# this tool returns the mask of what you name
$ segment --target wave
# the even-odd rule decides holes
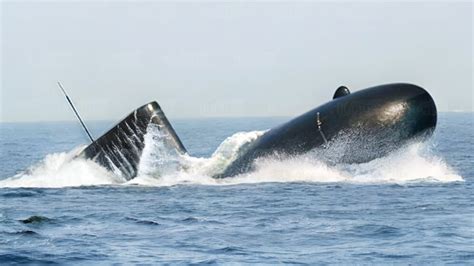
[[[50,188],[78,186],[105,185],[124,183],[124,179],[118,177],[92,161],[73,157],[84,147],[79,147],[69,152],[55,153],[47,155],[42,161],[26,170],[14,176],[0,181],[0,187],[46,187]]]
[[[84,147],[79,147],[68,153],[56,153],[48,155],[41,162],[24,172],[0,181],[0,187],[65,187],[78,186],[117,185],[170,186],[182,184],[217,185],[232,185],[271,182],[349,183],[364,184],[401,184],[419,182],[454,182],[463,181],[462,176],[458,175],[443,159],[432,152],[429,144],[420,142],[414,143],[384,157],[361,164],[332,164],[324,162],[314,151],[303,155],[286,158],[272,157],[258,159],[255,163],[255,171],[231,178],[217,179],[211,177],[223,171],[233,160],[238,157],[244,147],[260,136],[264,131],[241,132],[237,133],[223,141],[210,158],[193,157],[188,155],[183,156],[165,149],[152,131],[145,136],[145,146],[139,167],[138,176],[132,180],[127,181],[89,160],[74,158],[75,154]]]

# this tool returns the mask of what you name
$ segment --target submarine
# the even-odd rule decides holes
[[[285,123],[267,131],[239,151],[240,155],[220,173],[216,174],[214,178],[226,178],[246,173],[254,169],[256,160],[270,156],[294,156],[314,151],[331,162],[352,164],[367,162],[384,156],[415,140],[424,140],[433,134],[437,121],[437,110],[433,99],[426,90],[416,85],[405,83],[384,84],[351,93],[345,85],[337,88],[331,100]],[[158,103],[154,101],[137,108],[98,139],[93,140],[84,124],[83,125],[92,142],[76,156],[93,161],[129,181],[137,176],[140,160],[145,144],[145,136],[152,127],[160,133],[160,139],[165,147],[183,156],[187,151],[170,123]],[[81,120],[69,99],[65,94],[79,119]]]

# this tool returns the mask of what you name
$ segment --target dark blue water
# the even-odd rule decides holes
[[[348,166],[328,166],[306,157],[264,162],[256,172],[230,181],[214,181],[205,174],[227,150],[223,149],[209,158],[224,139],[239,131],[264,130],[286,119],[279,118],[227,119],[172,120],[188,151],[195,156],[188,163],[192,166],[185,172],[163,172],[143,175],[134,183],[127,183],[86,162],[69,162],[70,151],[86,141],[77,123],[0,124],[0,233],[0,263],[207,263],[263,263],[414,264],[470,264],[474,259],[474,172],[473,165],[474,131],[472,114],[450,113],[440,115],[439,124],[432,142],[415,145],[399,153],[368,164]],[[113,122],[89,123],[96,136],[111,126]],[[234,139],[249,137],[245,135]]]

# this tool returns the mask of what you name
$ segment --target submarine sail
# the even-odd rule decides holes
[[[163,133],[165,145],[181,154],[188,153],[157,102],[150,102],[137,109],[126,117],[111,129],[84,149],[79,155],[92,160],[128,180],[133,179],[137,174],[141,156],[144,148],[144,137],[149,127],[154,125]]]

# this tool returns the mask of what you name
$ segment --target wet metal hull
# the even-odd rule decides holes
[[[431,96],[423,88],[410,84],[387,84],[358,91],[351,94],[347,88],[341,86],[334,95],[334,99],[268,131],[240,151],[241,155],[221,173],[217,174],[215,178],[230,177],[253,170],[255,159],[270,156],[292,156],[305,153],[312,150],[319,150],[319,154],[327,160],[337,163],[362,163],[381,157],[414,139],[427,137],[431,135],[437,123],[437,113],[435,104]],[[128,180],[134,178],[138,172],[138,167],[144,146],[144,137],[149,126],[156,126],[163,135],[164,145],[184,155],[186,150],[158,104],[154,101],[137,109],[105,134],[83,150],[80,156],[90,159],[124,177]]]
[[[415,138],[430,136],[436,126],[437,118],[436,107],[432,98],[425,90],[417,86],[409,84],[389,84],[370,88],[336,98],[295,118],[284,124],[269,130],[246,149],[240,157],[236,160],[222,173],[217,177],[228,177],[243,173],[251,170],[255,159],[276,154],[281,155],[295,155],[305,153],[313,149],[322,147],[328,151],[328,159],[336,162],[353,163],[362,163],[383,156]]]

